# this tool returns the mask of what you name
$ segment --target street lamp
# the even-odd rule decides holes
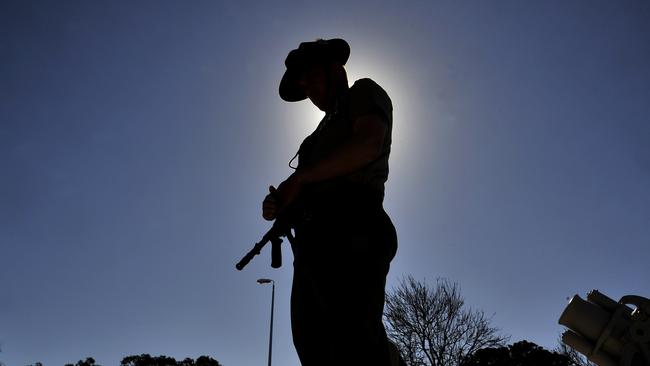
[[[269,344],[268,361],[268,366],[271,366],[272,354],[272,344],[273,328],[273,324],[274,302],[274,293],[275,285],[273,280],[271,279],[261,278],[256,281],[260,284],[265,284],[272,283],[272,296],[271,307],[270,330]]]

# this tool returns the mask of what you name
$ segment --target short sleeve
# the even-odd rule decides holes
[[[379,114],[385,122],[390,124],[392,120],[392,104],[390,99],[384,89],[372,80],[367,78],[356,81],[350,89],[350,98],[349,102],[350,114],[351,119],[354,120],[365,115],[372,114]]]

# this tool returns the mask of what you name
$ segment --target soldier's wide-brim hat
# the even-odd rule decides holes
[[[308,68],[316,64],[327,64],[335,62],[345,66],[350,54],[350,48],[348,43],[342,39],[337,38],[326,40],[321,39],[311,42],[302,42],[297,49],[290,51],[285,61],[286,70],[281,80],[279,88],[279,93],[282,99],[289,102],[301,101],[307,98],[299,85],[300,78],[303,72]]]

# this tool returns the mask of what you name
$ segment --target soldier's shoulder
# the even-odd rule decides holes
[[[356,80],[350,88],[351,90],[358,91],[369,90],[367,89],[374,90],[372,89],[379,90],[385,92],[383,88],[373,80],[369,78],[363,78]]]
[[[350,88],[350,92],[353,97],[368,96],[377,101],[391,106],[391,100],[386,91],[377,83],[373,80],[369,78],[362,78],[357,80],[356,80]]]

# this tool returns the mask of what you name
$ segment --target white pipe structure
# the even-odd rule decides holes
[[[600,366],[650,366],[650,300],[640,296],[624,296],[618,303],[595,289],[587,294],[587,302],[577,295],[572,297],[558,320],[560,324],[570,329],[563,333],[562,338],[563,342],[586,356],[589,360]],[[628,305],[633,305],[636,309],[631,309]]]

